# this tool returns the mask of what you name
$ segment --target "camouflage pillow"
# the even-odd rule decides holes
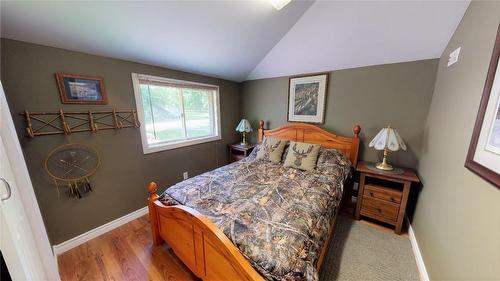
[[[351,162],[343,153],[338,150],[334,149],[327,149],[322,147],[319,152],[318,160],[317,161],[316,170],[321,174],[329,176],[334,175],[349,175],[351,168]]]
[[[281,161],[281,157],[283,153],[285,145],[287,144],[287,141],[274,138],[270,137],[266,137],[260,146],[255,159],[259,160],[270,161],[274,163],[278,163]]]
[[[319,151],[321,147],[319,144],[312,144],[296,142],[292,141],[289,146],[289,150],[285,159],[284,167],[291,167],[296,168],[302,170],[310,171],[314,170],[318,156]]]
[[[252,151],[248,156],[247,159],[255,159],[257,154],[257,153],[260,149],[261,144],[257,144]]]

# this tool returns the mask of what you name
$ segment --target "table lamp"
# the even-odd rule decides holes
[[[387,162],[387,158],[389,151],[396,151],[400,149],[406,151],[406,146],[404,142],[396,130],[388,126],[387,128],[383,128],[373,139],[369,144],[369,147],[373,147],[377,150],[384,150],[383,158],[382,162],[375,165],[377,169],[388,171],[392,171],[394,168]]]
[[[252,132],[253,131],[251,126],[248,120],[246,119],[242,119],[239,123],[237,127],[236,126],[236,131],[242,133],[242,142],[239,144],[244,145],[248,145],[248,143],[246,140],[246,133]]]

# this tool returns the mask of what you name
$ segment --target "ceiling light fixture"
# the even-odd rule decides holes
[[[279,11],[280,10],[292,1],[290,0],[268,0],[273,7],[277,10]]]

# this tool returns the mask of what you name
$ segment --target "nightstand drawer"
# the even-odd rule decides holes
[[[399,204],[390,203],[383,200],[378,199],[366,196],[363,196],[363,199],[361,209],[361,214],[390,224],[396,224],[398,216],[399,208]]]
[[[401,201],[402,196],[402,192],[393,189],[387,188],[381,186],[366,184],[364,190],[363,195],[370,198],[375,198],[399,204]]]
[[[233,162],[238,161],[245,158],[245,156],[241,154],[232,154],[231,157],[230,162]]]

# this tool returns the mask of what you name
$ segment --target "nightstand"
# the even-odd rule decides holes
[[[362,215],[394,226],[396,235],[401,233],[408,198],[412,183],[416,183],[420,182],[416,174],[413,170],[404,168],[395,168],[394,172],[386,172],[381,170],[377,170],[372,163],[359,161],[356,169],[360,174],[360,178],[358,200],[356,208],[355,217],[358,221]]]
[[[248,156],[252,151],[255,148],[256,144],[250,144],[246,145],[236,144],[228,145],[229,153],[229,163],[234,162],[242,159]]]

